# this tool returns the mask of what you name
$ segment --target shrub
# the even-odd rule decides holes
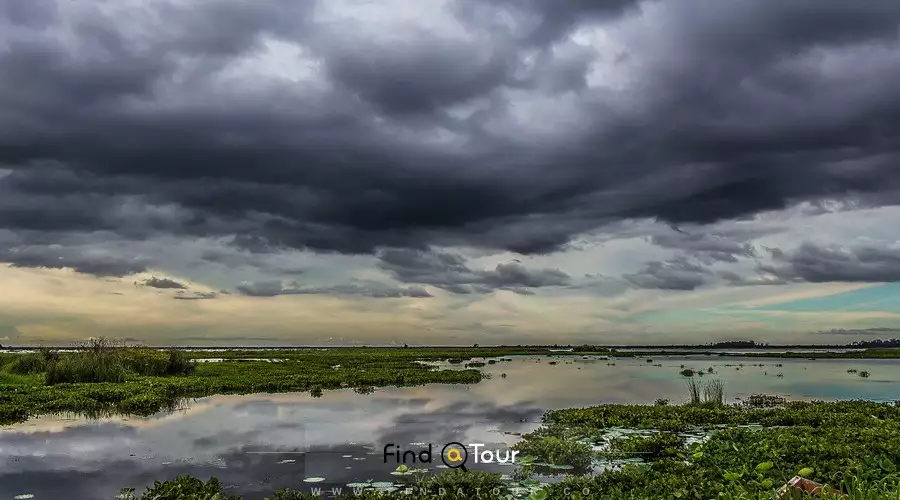
[[[95,355],[85,352],[64,355],[57,361],[48,365],[45,377],[45,384],[52,385],[63,383],[117,382],[122,382],[126,379],[127,373],[122,363],[113,356]]]
[[[594,452],[590,445],[553,436],[546,436],[540,439],[519,441],[513,448],[519,450],[522,454],[536,457],[547,463],[557,465],[569,465],[580,471],[586,471],[592,466]]]
[[[60,353],[48,347],[43,346],[39,348],[39,352],[45,363],[49,363],[53,362],[58,361],[60,357]]]
[[[16,355],[16,359],[11,363],[8,370],[10,373],[21,374],[39,373],[45,371],[46,363],[43,357],[39,354],[28,353]]]

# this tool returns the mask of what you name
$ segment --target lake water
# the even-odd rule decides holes
[[[802,400],[866,399],[885,401],[900,400],[900,362],[893,360],[837,360],[771,359],[706,356],[657,357],[649,364],[645,358],[603,360],[578,356],[536,357],[523,356],[483,367],[492,377],[474,385],[434,385],[406,388],[382,388],[367,396],[348,391],[326,391],[320,399],[301,394],[218,396],[195,400],[186,409],[145,418],[126,417],[95,420],[80,418],[44,417],[0,429],[0,500],[28,493],[36,498],[111,499],[126,485],[141,491],[155,479],[169,479],[185,473],[204,478],[215,475],[233,492],[258,499],[282,487],[320,487],[326,490],[368,480],[396,482],[395,463],[385,464],[382,451],[386,443],[417,451],[430,443],[435,446],[435,464],[440,464],[439,450],[446,442],[481,443],[500,449],[515,443],[518,433],[535,429],[544,410],[608,403],[650,403],[660,397],[679,404],[688,396],[680,365],[695,369],[713,368],[714,373],[704,377],[723,379],[729,400],[760,393],[781,395]],[[511,467],[474,465],[470,461],[467,466],[511,473]],[[850,368],[871,373],[867,379],[846,372]],[[306,484],[304,478],[325,477],[322,483]]]

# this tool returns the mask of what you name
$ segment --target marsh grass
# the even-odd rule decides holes
[[[725,404],[725,393],[724,382],[718,379],[701,382],[699,379],[690,378],[686,380],[690,400],[689,404],[695,405],[716,406],[720,406]]]
[[[194,365],[184,352],[172,349],[167,352],[145,347],[133,347],[118,345],[102,337],[85,342],[76,352],[62,354],[47,350],[37,355],[45,374],[45,384],[50,385],[65,383],[97,383],[101,382],[122,383],[134,375],[159,377],[190,374],[194,369]]]
[[[714,405],[725,405],[725,388],[723,380],[715,379],[717,380],[711,380],[706,383],[703,390],[704,396],[704,403]]]
[[[696,405],[701,403],[701,382],[696,379],[691,378],[687,380],[687,386],[689,393],[690,400],[690,404]]]
[[[0,424],[20,422],[34,415],[69,413],[87,414],[104,411],[127,414],[148,415],[167,408],[180,398],[196,398],[219,394],[306,392],[316,396],[327,390],[361,388],[359,392],[366,393],[371,388],[394,386],[413,386],[431,383],[477,383],[486,377],[478,369],[437,369],[420,361],[443,361],[449,358],[465,360],[480,357],[507,355],[511,349],[483,348],[476,351],[470,348],[359,348],[272,350],[235,350],[220,352],[158,350],[137,346],[125,346],[99,341],[83,346],[75,352],[61,352],[48,371],[25,374],[10,373],[9,366],[25,354],[0,354]],[[225,358],[224,362],[195,364],[194,359]],[[253,360],[258,358],[283,360],[277,363]]]

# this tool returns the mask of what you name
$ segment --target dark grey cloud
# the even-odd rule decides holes
[[[689,231],[682,230],[678,228],[672,228],[671,230],[651,235],[647,238],[650,243],[666,248],[675,249],[691,255],[708,263],[719,262],[737,262],[739,258],[751,258],[756,256],[756,249],[750,241],[771,231],[762,230],[734,232],[724,234],[711,232],[700,229]]]
[[[666,261],[653,261],[646,264],[644,268],[635,273],[626,274],[622,277],[635,286],[640,288],[687,291],[695,289],[709,282],[713,274],[708,268],[684,256],[680,256]]]
[[[426,289],[420,286],[397,287],[378,283],[355,283],[325,287],[306,287],[295,281],[285,283],[281,281],[258,281],[241,283],[236,289],[241,295],[256,297],[273,297],[283,295],[308,295],[331,294],[380,298],[431,298],[432,296]]]
[[[116,255],[109,252],[82,250],[77,248],[62,247],[51,245],[44,246],[25,246],[6,248],[0,247],[0,262],[5,262],[14,267],[26,267],[56,269],[70,268],[81,273],[91,274],[102,277],[119,277],[146,271],[149,261],[142,257],[130,257]]]
[[[162,279],[154,276],[140,282],[138,284],[142,286],[163,289],[173,289],[184,290],[188,286],[173,279],[163,277]]]
[[[459,0],[400,20],[386,3],[377,19],[347,20],[360,9],[345,9],[340,19],[327,17],[341,2],[279,0],[187,2],[154,2],[112,10],[88,2],[47,1],[6,3],[0,10],[0,145],[0,165],[13,172],[0,178],[0,226],[28,237],[25,242],[0,248],[0,260],[18,265],[60,267],[60,253],[79,271],[116,276],[145,270],[144,261],[124,256],[97,258],[47,246],[67,234],[104,232],[135,241],[167,234],[185,238],[234,236],[234,245],[252,252],[292,249],[373,254],[386,247],[425,250],[431,246],[464,245],[526,253],[546,253],[564,248],[576,235],[620,219],[648,217],[685,225],[737,218],[802,201],[852,197],[867,205],[900,201],[900,44],[897,39],[900,5],[895,0],[763,2],[749,0],[646,2]],[[477,286],[528,289],[562,276],[536,276],[513,265],[471,281],[436,280],[447,289],[478,291]],[[741,241],[667,236],[655,243],[692,251],[707,261],[730,261],[749,254]],[[599,25],[609,39],[597,47],[579,42]],[[673,272],[661,263],[645,275]],[[271,76],[273,70],[292,71],[288,77]],[[255,60],[269,66],[240,69]],[[261,51],[288,49],[259,58]]]
[[[402,249],[386,249],[379,253],[379,266],[399,281],[432,285],[456,294],[489,293],[497,289],[508,290],[525,296],[533,293],[532,288],[563,286],[569,285],[571,281],[569,275],[558,269],[529,269],[520,262],[515,261],[497,264],[493,270],[472,270],[461,255],[438,251]]]
[[[885,245],[877,245],[844,247],[835,245],[819,245],[809,242],[805,242],[796,249],[788,252],[780,249],[768,249],[774,262],[760,266],[760,271],[790,282],[900,282],[900,249]]]
[[[205,300],[218,298],[220,294],[216,292],[188,292],[180,291],[172,298],[179,300]]]

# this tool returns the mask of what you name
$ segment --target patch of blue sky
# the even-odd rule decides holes
[[[900,312],[900,283],[889,283],[830,295],[792,300],[777,304],[771,304],[752,308],[753,310],[770,311],[805,312],[854,311]]]

